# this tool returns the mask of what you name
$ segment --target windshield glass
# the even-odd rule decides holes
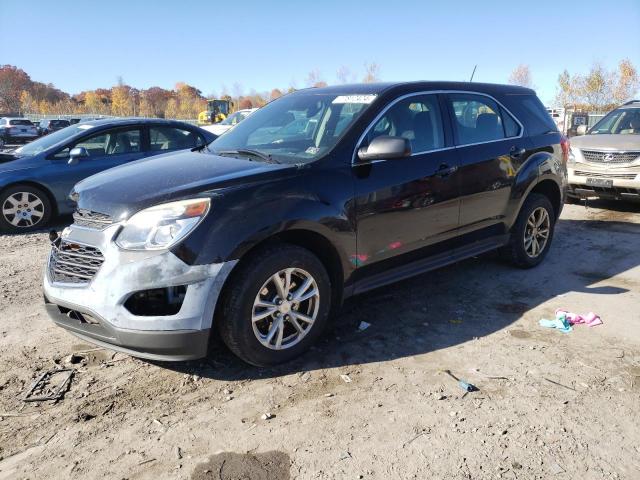
[[[15,153],[20,156],[31,156],[36,155],[59,143],[63,142],[76,134],[91,128],[90,125],[82,124],[84,125],[75,125],[67,127],[40,138],[15,150]]]
[[[242,114],[238,112],[236,112],[217,124],[222,125],[233,125],[235,120],[236,123],[242,119]]]
[[[209,145],[210,150],[216,153],[227,151],[248,150],[257,151],[279,162],[286,163],[305,163],[315,160],[333,148],[342,135],[364,111],[375,98],[375,95],[338,95],[313,93],[309,92],[284,96],[259,109]]]
[[[612,111],[600,120],[589,132],[589,134],[640,134],[640,108],[627,108]]]

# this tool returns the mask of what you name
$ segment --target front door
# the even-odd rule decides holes
[[[375,137],[383,135],[402,137],[409,139],[412,152],[410,157],[355,164],[353,168],[355,181],[357,232],[357,254],[353,261],[360,269],[360,274],[374,273],[410,260],[411,254],[435,252],[438,243],[453,236],[458,225],[459,207],[457,180],[457,159],[455,150],[451,146],[448,128],[444,127],[439,96],[435,94],[416,94],[396,101],[371,125],[359,147],[368,145]]]
[[[129,127],[125,128],[104,130],[75,141],[53,155],[49,161],[47,176],[59,205],[73,208],[73,202],[67,197],[74,185],[85,178],[100,172],[144,157],[145,153],[142,147],[142,132],[140,127]],[[68,164],[70,150],[77,147],[84,147],[90,156],[80,159],[78,163],[72,165]]]

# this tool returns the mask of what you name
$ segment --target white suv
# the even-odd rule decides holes
[[[569,188],[569,196],[574,198],[597,197],[612,199],[640,201],[640,101],[636,100],[627,103],[609,113],[588,131],[582,126],[578,128],[578,134],[582,136],[572,138],[568,166]]]

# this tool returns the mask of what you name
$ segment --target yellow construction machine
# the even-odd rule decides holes
[[[228,99],[212,99],[207,101],[207,110],[199,113],[198,118],[198,125],[209,125],[220,122],[226,118],[230,114],[234,104]]]

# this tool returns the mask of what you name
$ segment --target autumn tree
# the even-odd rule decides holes
[[[11,65],[0,65],[0,111],[10,113],[19,111],[21,104],[21,96],[23,91],[30,91],[32,83],[31,79],[28,74],[21,69]]]
[[[249,109],[253,108],[253,104],[250,98],[246,97],[242,97],[239,101],[238,107],[240,110],[245,109]]]
[[[20,96],[20,110],[21,114],[32,113],[36,113],[37,109],[37,101],[33,97],[29,91],[23,90]]]
[[[525,64],[519,64],[511,73],[508,82],[509,84],[516,85],[528,88],[533,88],[532,78],[529,66]]]
[[[133,108],[131,94],[131,88],[126,85],[119,85],[112,88],[111,95],[111,114],[117,116],[129,116],[133,115]]]
[[[631,99],[636,93],[640,87],[640,78],[636,69],[629,59],[622,59],[618,65],[618,74],[613,86],[613,98],[615,103],[620,104]]]
[[[269,96],[270,100],[274,100],[281,97],[283,94],[281,90],[277,88],[274,88],[271,92]]]
[[[376,62],[368,64],[365,64],[365,74],[363,78],[363,83],[372,83],[380,81],[380,67]]]
[[[613,103],[612,76],[601,64],[597,63],[591,67],[589,72],[582,81],[582,94],[586,103],[598,109],[602,108]]]

